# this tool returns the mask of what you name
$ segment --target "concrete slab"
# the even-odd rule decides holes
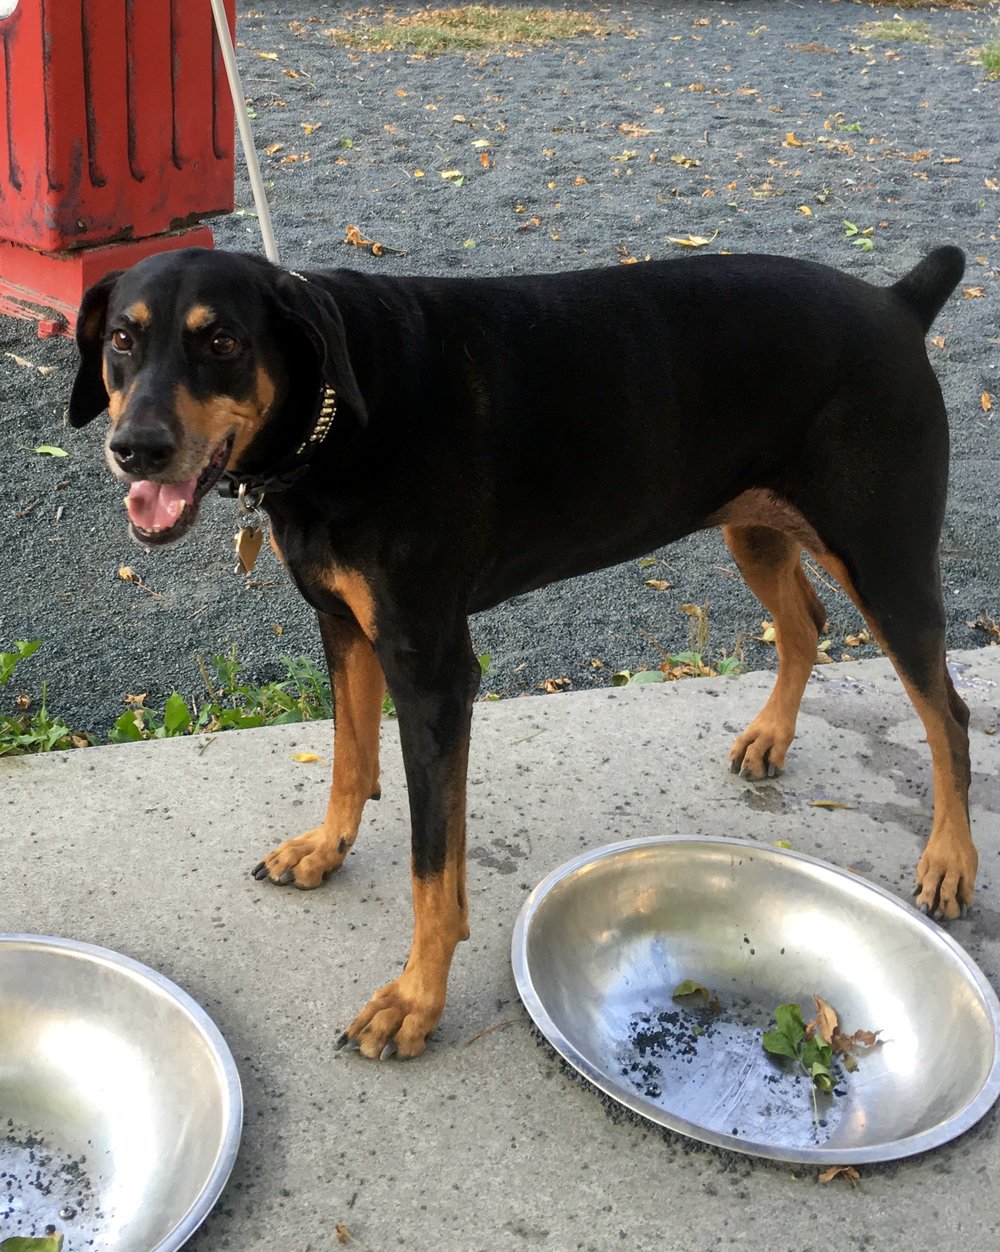
[[[818,1184],[816,1174],[704,1149],[609,1111],[534,1035],[515,992],[509,961],[511,926],[527,891],[548,871],[583,848],[648,834],[740,835],[768,842],[784,839],[906,896],[930,818],[931,771],[921,729],[887,661],[818,667],[808,689],[786,777],[757,787],[730,775],[723,766],[730,739],[756,711],[772,681],[767,674],[477,705],[470,782],[470,887],[473,933],[456,957],[447,1012],[427,1054],[416,1062],[374,1064],[332,1045],[371,989],[394,974],[406,957],[410,926],[406,800],[396,727],[383,727],[383,801],[370,807],[359,844],[343,872],[313,894],[256,884],[247,872],[273,843],[316,822],[326,799],[330,733],[323,723],[0,761],[0,821],[6,855],[3,929],[75,936],[126,953],[159,969],[194,995],[220,1024],[238,1060],[247,1101],[243,1146],[231,1183],[191,1249],[300,1252],[335,1248],[339,1222],[367,1249],[652,1249],[687,1252],[758,1245],[779,1252],[823,1247],[913,1249],[953,1240],[972,1250],[997,1246],[1000,1235],[996,1110],[960,1140],[919,1159],[865,1170],[860,1187]],[[1000,735],[1000,650],[955,655],[953,669],[972,711],[973,821],[981,856],[977,908],[951,930],[996,984],[1000,968]],[[817,810],[815,797],[848,801],[853,810]],[[298,750],[318,751],[324,764],[295,764]]]

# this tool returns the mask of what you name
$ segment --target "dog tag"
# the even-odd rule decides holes
[[[233,572],[237,574],[250,574],[254,568],[263,543],[263,529],[254,523],[238,528],[235,538],[235,548],[238,563]]]

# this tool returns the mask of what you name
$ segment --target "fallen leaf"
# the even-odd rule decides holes
[[[685,238],[668,236],[668,241],[676,244],[679,246],[695,248],[705,246],[711,243],[717,236],[719,232],[716,230],[711,237],[706,237],[690,234]]]
[[[839,1020],[835,1011],[825,1000],[814,994],[813,998],[816,1006],[816,1018],[806,1025],[806,1035],[810,1038],[814,1032],[826,1043],[831,1044],[834,1036],[839,1031]]]
[[[539,688],[550,694],[558,693],[571,685],[572,681],[569,677],[549,678],[539,684]]]
[[[652,131],[637,124],[625,123],[620,123],[617,130],[628,137],[640,137],[648,135],[652,133]]]
[[[684,168],[695,168],[700,166],[700,161],[694,158],[689,157],[683,154],[675,154],[670,157],[670,161]]]
[[[835,1165],[829,1167],[819,1175],[819,1181],[823,1183],[828,1183],[841,1176],[853,1186],[860,1180],[860,1175],[855,1167],[848,1165]]]
[[[942,350],[945,346],[945,338],[942,334],[931,338],[930,342],[936,347]]]
[[[256,51],[256,55],[261,58],[276,61],[278,60],[278,54],[273,52],[260,51]]]
[[[803,205],[798,206],[798,211],[806,216],[811,216],[812,212],[811,208],[807,205],[803,204]]]
[[[274,155],[280,151],[284,150],[284,143],[276,142],[264,148],[267,155]]]
[[[776,643],[776,628],[772,622],[766,620],[761,623],[761,635],[754,637],[758,642],[772,643]]]
[[[971,286],[973,287],[964,288],[962,293],[965,298],[973,299],[976,298],[982,298],[985,294],[984,288],[981,286]]]
[[[967,621],[967,626],[973,629],[979,629],[984,631],[991,635],[998,642],[1000,642],[1000,624],[989,614],[982,610],[974,621]]]
[[[495,163],[491,158],[487,151],[482,151],[479,158],[481,166],[486,169],[494,168]]]
[[[862,646],[871,642],[871,638],[870,633],[866,630],[862,630],[857,633],[845,636],[844,642],[847,646],[854,647]]]
[[[981,407],[984,412],[989,412],[992,407],[992,397],[990,393],[986,391],[984,391],[981,396]]]
[[[33,450],[40,455],[55,458],[66,458],[70,453],[59,447],[51,445],[39,445]]]
[[[664,591],[675,587],[675,583],[664,580],[658,579],[646,579],[643,584],[658,591]]]
[[[319,123],[300,123],[301,128],[302,128],[307,136],[311,135],[323,126],[321,122]]]
[[[811,806],[826,809],[836,809],[853,810],[856,806],[844,802],[822,799],[809,801]]]
[[[797,139],[793,131],[788,131],[781,146],[797,148],[805,146],[803,142]]]
[[[292,755],[292,760],[301,763],[314,763],[320,761],[319,755],[309,752],[300,752]]]
[[[14,361],[19,366],[23,368],[35,368],[31,361],[16,354],[11,352],[6,352],[5,355]]]

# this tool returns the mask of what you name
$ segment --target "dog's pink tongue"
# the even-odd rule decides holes
[[[167,530],[176,523],[185,508],[190,507],[193,503],[197,480],[193,478],[181,483],[157,483],[149,481],[139,481],[131,484],[127,499],[127,510],[130,521],[139,528],[149,532]]]

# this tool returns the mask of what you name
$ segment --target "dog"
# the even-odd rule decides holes
[[[964,271],[960,250],[937,248],[893,286],[876,287],[816,263],[765,255],[706,256],[532,277],[383,277],[342,270],[291,272],[251,255],[190,249],[154,256],[98,282],[83,298],[76,331],[80,358],[68,420],[78,428],[109,409],[105,454],[114,475],[127,485],[130,530],[145,546],[171,543],[194,525],[201,500],[220,481],[268,511],[274,548],[318,617],[335,699],[334,764],[329,802],[322,824],[275,847],[253,871],[255,878],[312,889],[343,864],[355,841],[366,801],[379,795],[379,723],[386,683],[396,702],[412,824],[413,940],[404,972],[376,992],[341,1037],[369,1057],[419,1055],[442,1013],[454,949],[467,935],[465,791],[472,707],[481,675],[466,623],[468,615],[545,584],[632,559],[701,528],[719,527],[741,573],[776,625],[779,669],[768,703],[731,747],[731,769],[754,781],[782,772],[825,615],[800,562],[803,548],[845,589],[894,665],[926,730],[933,765],[934,825],[916,870],[918,908],[953,919],[971,906],[978,860],[969,824],[968,712],[947,674],[938,548],[946,495],[949,429],[941,392],[925,352],[924,335]],[[710,458],[676,454],[693,443],[711,446]]]

